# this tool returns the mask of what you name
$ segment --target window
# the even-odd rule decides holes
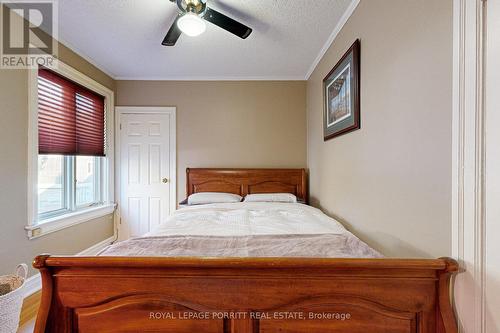
[[[58,69],[48,69],[41,67],[30,72],[30,113],[29,148],[31,157],[29,163],[29,185],[28,224],[26,228],[29,238],[33,238],[112,213],[115,206],[113,202],[113,133],[111,117],[105,110],[112,110],[114,97],[112,91],[59,61]]]
[[[78,156],[75,159],[75,194],[75,203],[77,207],[84,207],[99,204],[101,196],[101,184],[99,175],[100,167],[100,157]]]
[[[104,156],[105,146],[105,115],[104,106],[105,98],[98,94],[73,82],[68,79],[45,68],[40,68],[38,74],[38,122],[39,154],[48,154]]]
[[[79,209],[85,208],[102,204],[102,183],[100,175],[102,161],[102,157],[86,156],[41,155],[38,155],[38,213],[40,222],[45,219],[75,211]]]
[[[66,183],[65,160],[63,156],[49,155],[39,155],[38,160],[38,212],[41,215],[65,211],[67,207],[66,203],[66,199],[65,187]]]
[[[105,128],[104,97],[93,92],[56,73],[41,67],[38,74],[38,129],[39,145],[38,178],[38,213],[39,221],[101,203],[102,184],[100,179],[101,159],[104,153]]]

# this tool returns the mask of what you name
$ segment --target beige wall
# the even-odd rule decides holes
[[[63,254],[74,254],[95,244],[113,235],[113,223],[112,216],[108,216],[85,223],[50,234],[34,240],[28,240],[24,228],[27,223],[27,206],[28,116],[28,70],[0,70],[0,115],[2,120],[0,126],[0,274],[11,273],[18,263],[24,262],[30,264],[33,258],[40,253]],[[61,60],[111,89],[115,88],[113,80],[70,50],[61,45],[59,49],[59,56]]]
[[[178,199],[185,197],[185,167],[309,167],[312,202],[345,223],[347,227],[373,246],[389,256],[419,256],[430,257],[450,254],[451,206],[451,93],[452,25],[451,0],[363,0],[307,82],[237,82],[115,81],[62,45],[59,51],[62,60],[117,92],[117,106],[177,106]],[[28,262],[40,252],[74,254],[113,234],[113,224],[110,216],[29,241],[23,228],[27,223],[27,167],[28,75],[26,71],[0,69],[0,212],[0,274],[8,273],[20,262]],[[362,129],[324,143],[322,137],[322,79],[356,38],[361,38],[361,111]]]
[[[375,248],[389,256],[408,257],[437,257],[451,254],[451,192],[452,58],[452,0],[362,0],[307,82],[308,156],[312,202],[345,223],[347,227]],[[357,37],[361,39],[361,129],[323,143],[322,118],[322,80]]]
[[[117,106],[177,106],[178,200],[185,198],[185,167],[306,167],[306,145],[305,82],[278,81],[274,82],[253,81],[239,82],[203,81],[192,82],[182,81],[117,81]]]

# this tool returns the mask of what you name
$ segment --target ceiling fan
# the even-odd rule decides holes
[[[252,29],[245,25],[217,11],[212,9],[207,6],[207,0],[169,0],[172,2],[176,2],[179,11],[178,15],[170,28],[161,45],[168,46],[174,46],[182,33],[184,33],[189,36],[195,36],[199,35],[205,31],[206,27],[204,20],[208,21],[237,36],[245,40],[251,33]]]

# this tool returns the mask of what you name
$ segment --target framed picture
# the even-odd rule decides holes
[[[324,102],[324,141],[360,128],[360,42],[358,38],[354,43],[330,72],[323,80]]]

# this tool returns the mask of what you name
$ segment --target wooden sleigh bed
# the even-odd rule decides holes
[[[368,333],[372,332],[453,333],[458,332],[450,298],[450,283],[459,266],[450,258],[432,259],[366,259],[300,258],[107,257],[62,257],[41,255],[35,258],[33,265],[40,270],[42,278],[42,299],[34,332],[174,332],[179,333],[216,332],[233,333],[318,332],[339,332]],[[214,191],[241,194],[283,192],[293,193],[300,199],[307,201],[306,172],[301,169],[187,169],[187,193]]]

